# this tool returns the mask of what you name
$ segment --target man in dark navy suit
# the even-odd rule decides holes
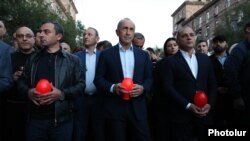
[[[130,19],[126,18],[120,21],[117,26],[116,33],[119,38],[119,43],[113,47],[106,50],[101,53],[99,63],[97,69],[96,76],[94,81],[98,89],[102,91],[105,96],[104,101],[105,114],[106,118],[106,122],[108,129],[108,141],[125,141],[130,139],[126,138],[129,136],[136,140],[141,141],[149,141],[150,139],[149,129],[147,121],[147,110],[145,98],[145,94],[150,90],[152,82],[152,64],[149,58],[149,55],[144,51],[132,45],[132,40],[134,36],[135,30],[135,24]],[[127,92],[121,84],[122,80],[126,77],[133,78],[134,85],[131,91]],[[130,100],[123,100],[122,95],[125,93],[129,93],[130,97]],[[125,134],[128,130],[131,135]]]
[[[204,140],[202,135],[203,131],[204,125],[211,123],[209,119],[210,117],[211,110],[214,104],[216,95],[216,81],[212,65],[208,56],[200,53],[196,53],[194,49],[195,45],[195,34],[193,30],[189,27],[184,27],[178,30],[177,37],[177,42],[179,46],[180,50],[175,54],[165,59],[163,63],[163,69],[162,80],[164,89],[164,93],[166,94],[168,101],[166,101],[170,106],[166,111],[169,116],[169,126],[171,134],[169,134],[169,141],[183,141],[200,140]],[[203,90],[206,94],[208,99],[208,103],[203,107],[201,108],[195,105],[193,100],[195,93],[199,90]]]
[[[100,54],[100,51],[96,49],[97,43],[99,40],[99,35],[98,31],[94,28],[92,27],[88,27],[83,34],[83,37],[85,48],[83,51],[81,51],[74,54],[80,58],[81,65],[82,67],[85,71],[83,77],[85,78],[83,78],[86,82],[86,87],[83,96],[80,96],[76,99],[75,104],[76,116],[75,114],[74,133],[74,141],[83,141],[90,140],[90,139],[94,141],[103,141],[104,139],[104,115],[102,107],[103,107],[103,99],[101,94],[97,92],[96,86],[94,85],[94,81],[96,66],[97,66]]]

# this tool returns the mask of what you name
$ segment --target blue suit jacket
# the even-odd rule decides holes
[[[122,68],[118,44],[102,52],[100,56],[100,60],[97,68],[95,80],[95,84],[100,91],[105,95],[104,103],[106,111],[106,117],[113,119],[120,119],[125,113],[125,109],[127,105],[125,101],[121,97],[114,93],[109,92],[113,84],[121,83],[124,78]],[[148,53],[136,47],[133,47],[134,57],[135,62],[134,66],[134,70],[133,79],[134,84],[138,84],[143,86],[145,91],[141,96],[131,99],[132,108],[133,108],[137,119],[141,120],[142,119],[146,119],[147,115],[146,105],[145,100],[145,94],[150,91],[152,83],[152,64],[149,58]]]
[[[182,55],[180,51],[175,54],[165,59],[163,65],[163,70],[164,74],[161,74],[165,93],[163,94],[167,94],[169,105],[172,105],[168,109],[168,114],[171,120],[178,122],[188,122],[197,118],[189,111],[185,109],[188,103],[194,103],[193,100],[196,90],[204,90],[207,95],[208,99],[208,103],[213,107],[215,102],[216,94],[216,80],[212,65],[210,60],[208,56],[204,54],[197,53],[195,54],[197,58],[198,64],[198,71],[197,78],[194,77],[186,61]]]
[[[1,93],[6,90],[11,86],[12,78],[12,72],[11,59],[10,50],[11,52],[11,47],[7,44],[1,41],[0,42],[0,93]]]
[[[74,55],[78,56],[80,58],[80,62],[82,69],[84,73],[83,75],[83,79],[86,80],[86,69],[87,71],[86,66],[86,51],[85,49],[81,51],[75,53]],[[75,100],[75,108],[77,111],[81,109],[81,102],[83,102],[83,99],[81,98],[85,98],[81,96],[79,97]],[[100,51],[98,50],[96,50],[96,68],[99,60],[100,55]]]
[[[82,68],[84,71],[85,72],[86,72],[86,51],[84,48],[84,50],[77,52],[74,54],[80,58],[80,61]],[[97,66],[99,59],[100,55],[100,51],[98,50],[96,50],[96,66]],[[86,78],[86,73],[85,73],[84,74],[84,81]]]

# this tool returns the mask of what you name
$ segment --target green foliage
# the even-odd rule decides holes
[[[223,16],[218,25],[215,29],[215,36],[220,34],[224,34],[226,36],[228,44],[231,45],[240,41],[245,38],[245,34],[243,29],[246,22],[250,20],[250,10],[249,12],[250,2],[248,1],[244,2],[246,3],[241,4],[234,8],[226,12]],[[235,27],[237,28],[233,28],[233,24]],[[241,20],[240,18],[241,16]],[[235,29],[237,30],[234,30]]]
[[[61,11],[57,9],[57,12],[50,10],[50,3],[44,3],[44,0],[0,0],[0,20],[3,20],[7,29],[8,34],[6,38],[10,41],[12,35],[18,27],[22,26],[26,26],[32,28],[30,29],[35,30],[39,28],[42,22],[47,21],[56,21],[60,23],[64,28],[65,33],[64,37],[64,41],[70,44],[71,47],[75,47],[76,43],[75,39],[79,32],[77,28],[74,20],[70,17],[66,19],[64,19],[56,13]]]
[[[83,31],[85,30],[84,27],[84,25],[80,22],[82,21],[77,21],[76,25],[77,29],[77,32],[76,30],[77,34],[76,41],[77,47],[83,47]]]

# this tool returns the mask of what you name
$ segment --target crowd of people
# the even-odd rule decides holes
[[[72,50],[69,44],[63,41],[64,32],[63,28],[58,22],[48,21],[42,23],[38,30],[34,31],[27,26],[18,27],[13,35],[13,45],[11,46],[5,43],[3,38],[7,31],[2,20],[0,23],[0,104],[0,140],[12,141],[16,140],[23,141],[117,141],[205,141],[208,127],[232,127],[249,126],[250,112],[249,74],[250,68],[250,20],[244,27],[246,38],[234,45],[230,52],[226,37],[222,35],[216,35],[212,40],[211,49],[205,39],[197,40],[195,32],[191,27],[185,26],[179,29],[176,36],[167,38],[163,46],[163,56],[159,56],[152,47],[144,47],[145,39],[144,35],[136,31],[135,23],[130,18],[124,18],[117,23],[116,34],[119,40],[117,44],[113,45],[108,40],[100,41],[98,30],[89,26],[83,33],[84,48]],[[207,98],[207,102],[202,108],[194,103],[194,95],[199,91],[204,92]],[[48,79],[51,90],[43,94],[35,88],[40,79]],[[123,83],[124,78],[130,78],[134,81],[131,90],[127,90]]]

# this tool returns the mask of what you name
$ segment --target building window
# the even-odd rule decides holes
[[[219,21],[217,19],[215,22],[215,27],[217,27],[219,23]]]
[[[219,9],[217,5],[215,8],[215,16],[217,16],[219,12]]]
[[[202,25],[202,17],[200,17],[199,20],[199,29]]]
[[[208,37],[209,37],[210,33],[210,27],[208,26],[206,27],[205,36]]]
[[[226,4],[225,3],[226,7],[226,8],[230,7],[231,3],[231,0],[225,0]]]
[[[206,23],[210,23],[209,22],[210,15],[208,11],[206,14]]]

